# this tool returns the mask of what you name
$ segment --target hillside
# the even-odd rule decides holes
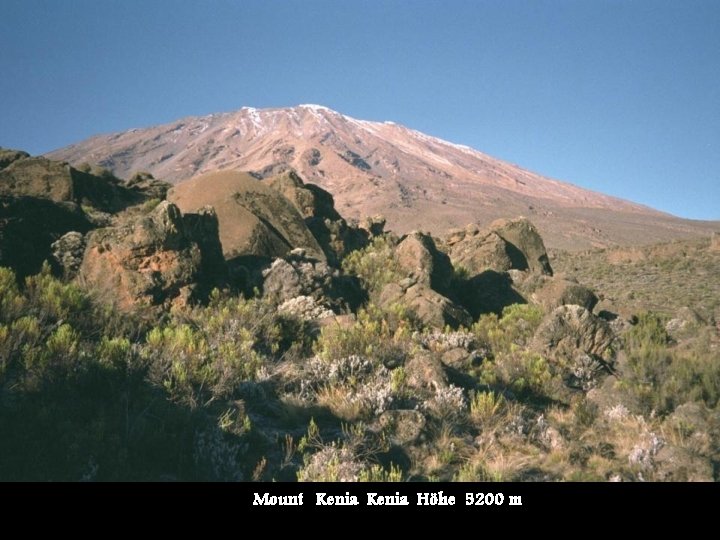
[[[260,182],[239,171],[216,172],[174,187],[143,174],[124,182],[99,169],[79,170],[61,162],[0,149],[0,481],[149,481],[711,481],[720,479],[720,335],[717,324],[717,237],[696,243],[583,254],[548,253],[536,227],[525,218],[500,219],[484,229],[472,224],[440,238],[416,231],[400,236],[383,230],[383,221],[365,221],[366,227],[357,227],[340,216],[329,193],[288,172]],[[675,306],[687,301],[716,314],[703,316]],[[203,190],[205,182],[223,184],[223,195]],[[635,308],[658,305],[663,313],[635,312]],[[656,285],[652,298],[642,276],[651,276]]]
[[[718,222],[699,222],[677,218],[646,207],[541,176],[465,146],[453,144],[394,123],[358,120],[318,105],[302,105],[294,108],[272,109],[244,108],[235,112],[187,118],[163,125],[94,137],[49,153],[48,157],[77,165],[86,162],[108,168],[120,177],[127,178],[136,171],[145,171],[174,184],[204,173],[227,169],[253,172],[258,177],[270,176],[289,168],[333,194],[339,211],[349,219],[380,214],[386,217],[390,229],[402,233],[418,228],[436,234],[477,221],[482,227],[499,218],[525,215],[535,223],[550,247],[569,249],[645,244],[709,234],[720,229]]]

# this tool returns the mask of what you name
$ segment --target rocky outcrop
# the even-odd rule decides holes
[[[464,230],[458,229],[451,233],[447,240],[452,261],[455,266],[464,268],[471,275],[477,275],[488,269],[498,272],[503,272],[512,269],[512,261],[509,254],[510,246],[494,232],[481,233],[477,226],[472,225]]]
[[[404,367],[407,379],[408,386],[417,390],[429,390],[433,392],[448,386],[448,379],[441,362],[431,353],[427,351],[422,351],[411,358],[406,362]]]
[[[0,171],[12,163],[18,160],[26,158],[31,156],[27,152],[16,150],[8,149],[0,147]]]
[[[263,179],[262,182],[276,190],[288,199],[304,218],[320,217],[335,220],[342,219],[334,207],[334,201],[331,193],[311,184],[305,184],[298,174],[291,170],[274,176]]]
[[[44,261],[53,259],[51,244],[69,231],[86,232],[95,226],[79,206],[73,203],[57,203],[47,199],[28,197],[0,197],[0,266],[6,266],[14,269],[19,278],[39,272]]]
[[[164,200],[168,192],[172,186],[171,184],[154,178],[152,174],[145,172],[137,172],[124,184],[128,189],[141,194],[150,199],[155,199]]]
[[[294,250],[284,259],[279,258],[274,260],[270,267],[263,271],[263,294],[279,304],[284,304],[299,297],[310,297],[319,305],[332,308],[338,313],[356,309],[366,300],[366,296],[356,278],[342,275],[338,270],[330,266],[325,261],[318,261],[307,257],[303,250],[298,248]]]
[[[379,305],[385,308],[389,308],[395,304],[402,306],[412,311],[415,316],[425,325],[438,328],[443,328],[447,325],[454,327],[464,326],[469,327],[472,323],[472,318],[464,308],[456,304],[446,297],[433,290],[428,286],[422,283],[417,283],[411,279],[405,279],[398,283],[392,283],[385,286],[380,294]]]
[[[278,191],[290,201],[304,219],[306,224],[321,247],[330,264],[337,265],[350,252],[363,247],[367,244],[368,234],[354,226],[350,226],[335,209],[333,197],[330,193],[315,185],[306,183],[293,171],[287,171],[279,175],[264,179],[263,182]]]
[[[39,157],[29,157],[16,160],[0,171],[0,196],[29,197],[49,200],[58,203],[73,203],[92,207],[103,212],[116,212],[144,200],[143,196],[124,187],[119,180],[113,177],[100,177],[78,170],[63,162],[53,161]]]
[[[451,232],[446,240],[449,247],[449,255],[454,265],[464,267],[471,276],[490,270],[497,272],[504,272],[512,269],[523,270],[538,274],[552,275],[552,271],[543,241],[536,229],[525,217],[509,220],[497,220],[488,227],[482,230],[477,225],[470,225],[464,229],[457,229]]]
[[[305,223],[303,218],[291,202],[279,192],[245,173],[234,171],[222,171],[199,176],[174,187],[168,194],[168,200],[174,203],[184,212],[194,212],[200,207],[209,205],[215,209],[219,222],[219,232],[225,258],[230,261],[246,256],[272,258],[285,256],[294,248],[304,248],[309,256],[318,260],[325,260],[325,254]]]
[[[124,310],[161,306],[182,305],[203,294],[222,279],[222,275],[208,275],[208,270],[218,267],[217,254],[207,250],[207,246],[213,244],[213,238],[202,238],[203,234],[216,229],[210,222],[216,218],[208,211],[198,217],[191,217],[187,222],[176,205],[163,201],[148,215],[132,223],[96,230],[88,235],[86,252],[80,270],[81,278],[109,302]]]
[[[360,222],[359,227],[366,232],[369,238],[373,238],[384,234],[387,221],[385,217],[380,215],[376,215],[371,217],[366,217]]]
[[[395,259],[402,271],[417,282],[433,289],[438,292],[445,292],[449,289],[453,275],[453,268],[449,258],[446,254],[438,250],[433,239],[430,235],[415,231],[402,238],[395,250]]]

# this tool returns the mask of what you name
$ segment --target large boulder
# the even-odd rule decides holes
[[[514,248],[511,252],[511,257],[513,261],[513,268],[520,270],[528,270],[533,273],[552,275],[552,270],[543,240],[533,224],[525,218],[498,220],[490,224],[490,228],[499,236]]]
[[[284,256],[295,248],[303,248],[312,257],[318,260],[325,260],[324,252],[308,228],[302,216],[291,202],[279,192],[248,174],[235,171],[222,171],[202,175],[184,182],[172,188],[168,194],[168,200],[174,203],[184,212],[192,212],[203,206],[214,206],[219,222],[219,232],[225,258],[230,260],[247,256],[272,258]]]
[[[334,199],[330,193],[315,185],[305,183],[294,171],[290,170],[265,179],[261,181],[279,192],[289,200],[304,219],[307,226],[320,245],[327,259],[331,264],[336,265],[350,252],[363,247],[367,244],[368,236],[366,232],[348,224],[336,210],[334,204]]]
[[[415,231],[405,236],[396,247],[394,253],[396,262],[404,273],[418,282],[440,293],[446,292],[450,286],[453,274],[453,268],[449,258],[446,254],[438,250],[433,239],[430,235]]]
[[[209,222],[217,220],[211,211],[205,210],[202,215],[193,217],[187,222],[178,208],[171,203],[162,202],[148,215],[127,224],[95,230],[88,235],[86,251],[79,273],[82,279],[107,300],[123,310],[130,310],[155,306],[182,305],[204,293],[221,281],[222,275],[208,275],[204,272],[218,267],[221,263],[216,260],[218,245],[214,249],[207,250],[217,239],[197,237],[217,229]]]
[[[424,284],[418,283],[411,279],[406,279],[399,283],[393,283],[386,285],[380,293],[379,302],[380,306],[388,308],[395,304],[400,305],[412,311],[421,322],[428,326],[442,329],[447,325],[455,328],[461,326],[469,327],[472,323],[472,318],[466,310]]]
[[[503,272],[513,269],[527,271],[538,274],[552,275],[552,271],[543,241],[536,229],[526,218],[498,220],[482,230],[475,225],[470,225],[463,230],[461,229],[451,231],[446,241],[450,250],[450,258],[455,266],[462,266],[473,276],[487,270]]]
[[[458,231],[451,235],[448,241],[452,261],[455,266],[462,267],[471,275],[477,275],[488,269],[498,272],[503,272],[512,269],[512,260],[509,253],[511,249],[508,243],[494,232],[488,232],[482,235],[477,228],[470,228],[465,231]]]

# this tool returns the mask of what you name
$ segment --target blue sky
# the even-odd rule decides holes
[[[202,0],[3,0],[0,12],[0,145],[41,153],[96,134],[166,122],[186,116],[233,110],[243,106],[272,107],[316,102],[357,118],[393,121],[477,149],[549,176],[639,202],[685,217],[720,220],[720,3],[716,0],[396,0]]]

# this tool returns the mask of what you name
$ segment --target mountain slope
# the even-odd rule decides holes
[[[379,213],[387,216],[389,228],[402,233],[416,228],[438,233],[472,222],[484,224],[501,217],[527,215],[538,227],[550,246],[571,249],[653,242],[702,235],[720,229],[720,223],[683,220],[646,207],[541,176],[472,149],[435,138],[390,122],[383,123],[357,120],[317,105],[302,105],[294,108],[262,109],[244,108],[235,112],[188,118],[169,124],[108,135],[101,135],[47,154],[54,159],[101,164],[123,178],[140,169],[175,184],[199,174],[222,169],[249,170],[262,177],[292,166],[309,182],[319,185],[334,194],[341,215],[358,218]]]

